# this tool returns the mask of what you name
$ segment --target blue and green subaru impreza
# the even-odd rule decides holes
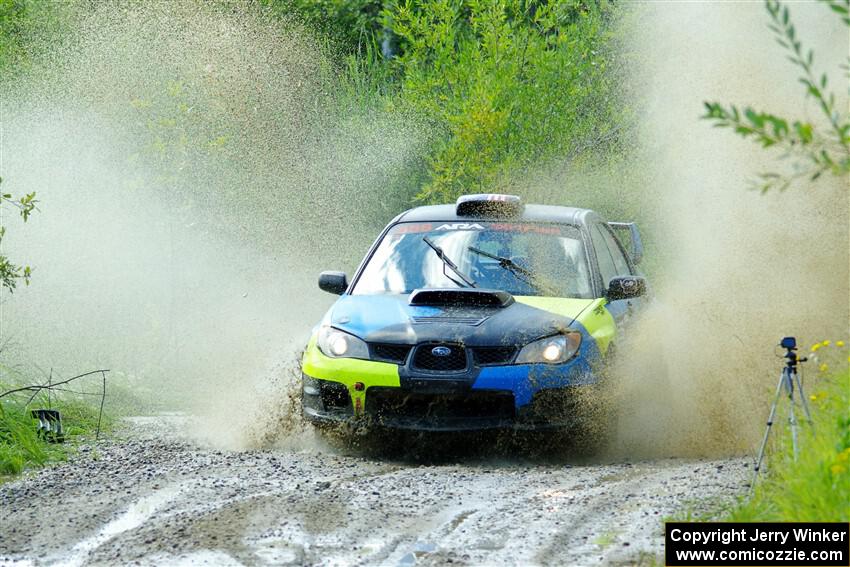
[[[322,272],[318,287],[340,296],[311,335],[303,359],[302,405],[305,418],[315,423],[367,423],[392,428],[426,430],[534,429],[570,426],[579,416],[575,398],[603,378],[604,362],[629,315],[638,308],[647,288],[636,267],[643,252],[638,231],[633,223],[607,223],[591,210],[557,206],[525,205],[517,196],[488,194],[462,196],[455,205],[423,206],[399,214],[382,232],[350,281],[342,272]],[[624,246],[616,234],[626,234],[628,246]]]

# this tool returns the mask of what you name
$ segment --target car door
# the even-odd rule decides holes
[[[618,276],[628,276],[633,275],[624,251],[607,225],[603,223],[597,222],[592,225],[591,234],[604,289],[607,290],[611,279]],[[606,306],[617,324],[618,328],[622,326],[629,317],[640,304],[640,297],[610,301]]]

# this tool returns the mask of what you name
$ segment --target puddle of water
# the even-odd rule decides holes
[[[242,567],[243,564],[224,552],[219,550],[204,550],[179,556],[162,555],[150,557],[143,561],[150,562],[146,564],[159,566],[164,565],[171,567],[194,567],[198,565],[209,565],[219,567]]]
[[[413,547],[413,553],[418,555],[421,554],[425,554],[434,552],[437,548],[436,544],[422,541],[418,541]]]
[[[79,567],[85,563],[90,553],[107,541],[119,534],[139,527],[159,509],[174,499],[181,490],[179,484],[159,490],[134,502],[122,515],[108,523],[95,535],[76,544],[70,552],[70,556],[54,564],[64,567]]]
[[[292,545],[291,543],[276,537],[267,537],[250,543],[255,555],[267,564],[276,565],[291,565],[303,563],[304,557],[304,547]]]
[[[404,555],[399,561],[397,567],[411,567],[417,563],[417,559],[434,552],[437,550],[437,545],[430,542],[419,540],[412,546],[412,550]]]

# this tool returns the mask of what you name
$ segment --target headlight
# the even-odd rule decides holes
[[[319,331],[317,341],[318,347],[326,356],[333,357],[340,357],[369,359],[368,347],[366,343],[357,337],[328,326],[324,326]]]
[[[578,351],[581,344],[581,337],[580,333],[572,332],[556,335],[537,340],[524,346],[516,359],[516,363],[539,363],[558,364],[566,361],[572,358]]]

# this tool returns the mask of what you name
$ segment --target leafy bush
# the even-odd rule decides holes
[[[451,201],[464,192],[497,190],[513,185],[528,168],[541,166],[553,158],[566,158],[596,148],[602,149],[616,140],[617,105],[606,50],[607,42],[606,25],[611,15],[606,3],[592,4],[579,1],[544,3],[491,0],[428,0],[421,2],[393,0],[383,13],[386,25],[398,39],[400,54],[390,62],[401,81],[401,100],[429,116],[446,133],[432,148],[429,160],[429,179],[416,198],[429,203]]]
[[[5,288],[12,293],[17,285],[18,281],[22,279],[28,286],[31,275],[31,268],[28,266],[22,266],[15,264],[4,254],[0,252],[0,287]],[[12,194],[8,193],[0,193],[0,206],[6,202],[17,208],[25,223],[36,207],[35,191],[22,197],[14,198]],[[0,244],[5,234],[5,227],[0,224]]]
[[[354,113],[382,107],[398,113],[427,118],[430,130],[438,133],[429,142],[426,161],[401,174],[398,185],[384,188],[390,198],[415,196],[418,201],[433,203],[452,201],[462,192],[506,190],[522,192],[522,183],[529,169],[544,169],[552,159],[568,160],[593,151],[605,151],[618,141],[618,128],[622,121],[622,102],[615,94],[610,24],[616,12],[608,3],[579,0],[551,2],[488,0],[391,0],[382,3],[372,0],[307,2],[302,0],[263,0],[278,13],[294,17],[328,37],[331,44],[342,46],[343,60],[339,89],[341,106],[354,104]]]
[[[361,54],[376,44],[383,33],[380,17],[382,0],[260,0],[262,4],[269,6],[273,11],[286,17],[294,15],[300,22],[315,32],[332,39],[334,47],[345,53]]]
[[[54,2],[47,0],[0,0],[0,68],[6,77],[11,73],[17,72],[28,66],[30,46],[37,36],[44,33],[61,33],[63,25],[68,22],[68,17],[76,7],[77,2]]]

